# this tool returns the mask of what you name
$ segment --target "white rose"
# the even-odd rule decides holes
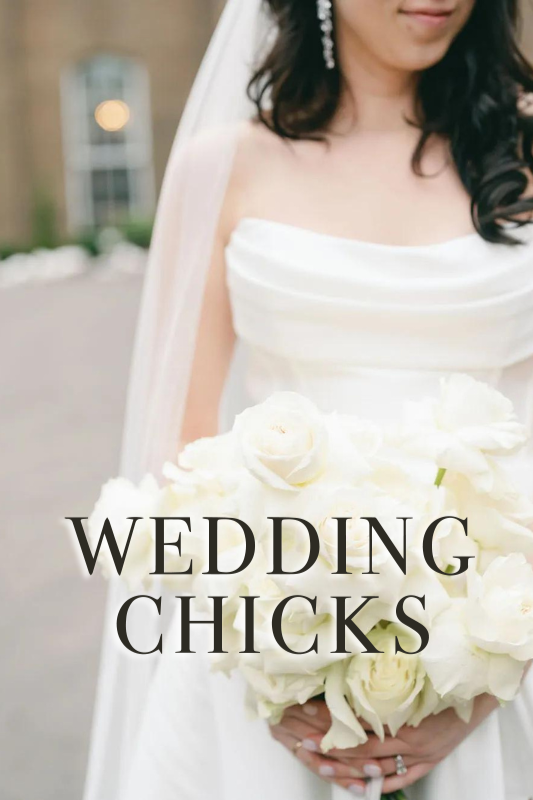
[[[520,661],[526,661],[533,658],[533,569],[522,554],[513,554],[508,556],[496,558],[487,569],[483,576],[473,572],[469,582],[469,596],[466,607],[466,624],[473,641],[482,649],[492,653],[507,654]]]
[[[426,672],[419,656],[395,652],[396,636],[405,650],[416,649],[415,637],[408,635],[405,629],[397,625],[392,624],[385,627],[379,627],[370,633],[369,637],[380,653],[359,655],[351,658],[346,674],[346,683],[348,691],[348,697],[358,716],[364,719],[371,725],[378,736],[383,739],[385,735],[384,726],[388,726],[393,736],[405,724],[417,724],[437,707],[438,698],[427,679]]]
[[[94,552],[102,533],[105,520],[109,519],[120,552],[124,553],[133,523],[129,517],[140,517],[134,528],[121,576],[132,589],[149,580],[149,573],[154,570],[152,545],[154,522],[149,518],[158,515],[162,494],[155,479],[151,476],[146,476],[138,487],[124,478],[112,479],[102,487],[100,497],[88,521],[88,538]],[[104,574],[108,578],[117,577],[117,571],[107,544],[103,542],[98,559]]]
[[[325,693],[326,702],[331,718],[331,726],[321,743],[321,748],[324,753],[334,748],[341,749],[354,748],[367,741],[368,737],[347,698],[346,678],[346,671],[350,662],[346,660],[336,663],[326,670]]]
[[[478,650],[472,643],[465,626],[464,617],[464,599],[453,601],[449,608],[439,615],[433,624],[428,645],[420,657],[434,688],[441,697],[448,696],[467,701],[482,693],[486,686],[487,660],[486,654]]]
[[[218,566],[221,571],[231,571],[240,567],[244,560],[245,548],[245,537],[242,527],[231,519],[240,519],[238,500],[235,495],[222,493],[219,483],[197,471],[185,474],[183,481],[170,484],[162,492],[158,515],[171,519],[165,521],[165,570],[168,574],[160,579],[171,589],[180,592],[191,592],[195,583],[208,560],[209,522],[207,518],[212,517],[220,518],[217,526],[218,536]],[[193,589],[197,594],[225,594],[232,585],[237,592],[244,575],[238,574],[234,576],[202,576],[199,585]],[[170,573],[184,573],[192,563],[192,575]],[[179,550],[173,543],[180,538]]]
[[[371,548],[374,571],[378,572],[392,557],[380,538],[374,531],[371,544],[369,517],[377,518],[399,551],[403,553],[403,521],[397,517],[405,516],[404,511],[394,500],[383,493],[375,491],[371,485],[367,487],[335,487],[319,500],[319,507],[310,509],[311,518],[316,521],[316,527],[320,538],[324,556],[333,569],[337,569],[339,557],[338,547],[339,543],[337,518],[347,518],[346,529],[346,562],[348,571],[369,572]]]
[[[260,481],[276,489],[293,490],[315,479],[325,467],[328,449],[328,440],[324,417],[310,401],[295,393],[277,393],[261,404],[246,410],[236,418],[233,431],[239,442],[245,466]]]
[[[418,621],[431,632],[434,619],[440,615],[453,602],[445,583],[455,579],[447,577],[441,577],[428,567],[422,557],[413,563],[412,552],[408,555],[411,561],[405,581],[402,586],[402,596],[408,598],[405,602],[405,610],[411,618]],[[425,597],[424,607],[416,598]],[[394,605],[394,618],[386,617],[392,621],[396,620],[396,609]]]
[[[327,482],[346,483],[358,483],[371,473],[375,461],[378,456],[383,445],[383,431],[379,426],[372,422],[360,419],[352,415],[333,413],[325,417],[329,441],[329,458],[323,477]]]
[[[441,517],[457,517],[446,519],[440,522],[435,531],[432,542],[432,552],[437,565],[443,572],[456,573],[460,567],[459,558],[471,557],[468,565],[472,568],[479,553],[479,548],[472,534],[472,522],[468,517],[468,535],[466,535],[465,530],[455,509],[451,508],[445,511],[439,516],[434,516],[432,522]],[[468,574],[467,572],[455,578],[451,576],[441,576],[441,582],[453,595],[460,591],[464,596],[464,587]]]
[[[523,664],[506,655],[491,654],[478,647],[469,634],[466,624],[466,605],[468,601],[464,599],[456,599],[449,608],[436,619],[432,627],[428,647],[421,653],[421,658],[432,685],[448,706],[454,707],[459,715],[467,721],[472,710],[472,700],[480,694],[490,693],[502,701],[508,701],[514,698],[519,688],[524,668]]]
[[[238,451],[238,446],[234,436],[231,432],[223,435],[199,439],[185,446],[178,458],[179,469],[171,464],[166,464],[164,470],[165,477],[178,483],[187,481],[187,474],[191,482],[211,482],[213,490],[218,486],[218,490],[224,492],[231,491],[241,478],[243,467]]]
[[[378,489],[370,482],[360,486],[325,486],[316,497],[309,497],[307,517],[315,527],[319,536],[322,558],[318,565],[309,573],[309,582],[317,582],[317,589],[313,593],[319,595],[323,608],[326,593],[330,596],[346,594],[377,595],[383,603],[395,605],[401,595],[400,590],[405,577],[400,567],[395,561],[374,528],[371,538],[369,518],[377,518],[401,555],[404,551],[403,522],[402,517],[413,517],[412,510],[405,507],[393,497]],[[337,518],[346,518],[346,566],[349,576],[332,575],[338,568],[340,556]],[[317,570],[322,563],[328,575],[320,577]],[[413,519],[406,522],[409,540],[410,526],[417,525]],[[376,611],[378,602],[372,601],[369,610]],[[370,555],[372,559],[373,574],[364,574],[370,571]],[[306,590],[311,591],[313,585],[309,585]],[[379,621],[373,618],[372,625]]]
[[[243,597],[253,595],[257,597],[254,617],[258,617],[262,604],[270,604],[270,594],[276,594],[275,584],[266,573],[271,567],[267,561],[265,553],[260,543],[256,544],[254,556],[251,562],[246,567],[242,568],[247,557],[246,542],[244,532],[239,523],[226,519],[218,522],[218,545],[217,550],[219,575],[208,575],[205,571],[198,575],[195,584],[195,593],[204,607],[211,608],[210,596],[222,596],[226,598],[224,604],[226,618],[224,624],[229,623],[229,613],[232,608],[236,616],[242,611],[242,626],[243,634],[245,626]],[[256,590],[259,583],[261,591]],[[256,626],[260,623],[256,619]]]
[[[315,673],[335,662],[345,659],[346,655],[334,653],[337,643],[335,618],[325,613],[315,615],[309,602],[301,598],[297,598],[290,601],[285,610],[281,627],[284,642],[293,652],[288,654],[274,639],[271,633],[271,617],[266,623],[263,631],[259,633],[257,649],[262,652],[263,666],[266,672],[273,675],[282,673],[305,674]],[[346,635],[346,647],[350,649],[351,643],[350,637]],[[357,639],[357,653],[362,647]],[[318,653],[313,650],[316,641]],[[364,627],[363,620],[360,627]]]
[[[248,704],[261,718],[266,719],[272,724],[279,723],[286,708],[298,704],[303,705],[310,699],[320,694],[323,690],[325,679],[325,673],[321,672],[309,674],[288,674],[271,675],[244,663],[239,668],[251,691],[248,696]]]
[[[525,443],[527,436],[525,427],[518,422],[511,401],[501,393],[488,385],[464,374],[457,374],[441,381],[441,397],[436,409],[436,420],[440,429],[454,435],[465,445],[493,455],[504,455]]]
[[[448,479],[445,486],[451,495],[451,501],[456,508],[457,516],[468,519],[469,538],[484,551],[491,551],[494,556],[516,553],[533,554],[533,507],[530,501],[524,496],[516,493],[506,494],[500,497],[493,497],[475,492],[469,481],[455,474]]]
[[[426,399],[420,402],[413,402],[406,405],[406,439],[415,450],[426,452],[438,462],[440,468],[468,475],[479,490],[490,491],[495,481],[495,465],[491,457],[509,455],[519,449],[527,439],[526,428],[518,422],[511,401],[487,384],[477,381],[468,375],[456,374],[441,380],[441,395],[439,399]]]

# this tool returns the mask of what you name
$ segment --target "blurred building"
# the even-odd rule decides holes
[[[184,101],[224,0],[13,0],[0,0],[0,244],[29,242],[41,226],[52,225],[55,218],[63,236],[97,224],[115,223],[125,219],[150,220]],[[532,0],[523,0],[526,8],[526,40],[533,53],[533,25]]]
[[[89,226],[128,219],[150,219],[184,101],[214,25],[220,0],[25,0],[0,0],[0,242],[29,241],[40,214],[49,220],[56,215],[61,232],[74,232]]]

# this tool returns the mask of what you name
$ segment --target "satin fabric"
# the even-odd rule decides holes
[[[403,400],[437,392],[440,377],[453,372],[466,372],[497,387],[513,400],[519,417],[531,429],[533,422],[533,234],[529,228],[518,232],[524,244],[516,248],[485,243],[476,233],[432,246],[396,247],[339,238],[272,221],[246,218],[236,227],[226,252],[228,288],[243,360],[244,386],[238,404],[227,407],[226,427],[241,406],[262,401],[275,390],[295,390],[308,396],[325,410],[339,410],[382,421],[394,419]],[[200,642],[196,656],[163,656],[152,685],[128,780],[119,800],[339,800],[349,795],[311,775],[292,755],[271,739],[266,723],[247,719],[242,679],[210,674],[205,643]],[[493,714],[426,778],[408,791],[410,800],[528,800],[533,797],[533,670],[529,671],[517,700]],[[532,444],[513,460],[512,468],[524,491],[533,491]]]

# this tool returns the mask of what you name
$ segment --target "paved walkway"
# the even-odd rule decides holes
[[[103,480],[116,473],[130,349],[141,279],[126,275],[106,282],[86,275],[51,284],[21,286],[0,291],[0,799],[5,800],[77,800],[81,799],[96,678],[105,587],[100,578],[82,581],[69,538],[58,522],[64,516],[87,515]]]

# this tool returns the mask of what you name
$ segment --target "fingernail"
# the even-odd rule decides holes
[[[304,714],[305,713],[310,716],[316,716],[318,713],[318,709],[315,705],[309,704],[305,704],[303,707]]]
[[[361,797],[365,795],[366,793],[366,789],[356,784],[354,784],[349,787],[349,791],[354,795]]]
[[[335,775],[335,770],[332,766],[326,765],[321,765],[319,769],[319,774],[323,777],[334,777]]]
[[[380,768],[376,765],[372,764],[368,764],[364,766],[364,773],[369,777],[376,778],[381,776],[382,772]]]
[[[304,739],[302,742],[302,747],[306,750],[312,752],[318,752],[318,745],[312,740],[308,739]]]

